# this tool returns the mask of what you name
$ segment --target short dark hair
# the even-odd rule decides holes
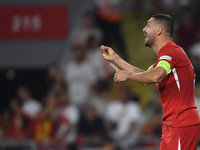
[[[156,14],[152,16],[153,19],[154,17],[156,21],[163,26],[165,31],[170,34],[171,37],[173,37],[174,29],[174,22],[173,18],[169,15],[165,14]]]

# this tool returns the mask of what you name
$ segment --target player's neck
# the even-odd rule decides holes
[[[169,38],[164,37],[166,38],[161,38],[157,39],[153,46],[152,47],[153,51],[154,51],[158,54],[161,48],[167,44],[167,43],[172,42],[172,40],[169,36]]]

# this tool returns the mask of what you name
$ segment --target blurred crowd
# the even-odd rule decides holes
[[[99,48],[101,44],[113,46],[125,60],[131,59],[126,49],[121,31],[122,11],[120,8],[120,0],[102,1],[104,0],[95,0],[95,11],[88,11],[83,14],[83,27],[77,30],[72,34],[71,41],[71,50],[74,56],[62,71],[56,64],[51,64],[47,70],[47,83],[49,90],[40,101],[35,99],[28,87],[24,86],[19,86],[16,90],[16,94],[10,101],[9,108],[4,111],[0,116],[0,144],[11,141],[22,143],[25,141],[36,144],[38,150],[53,149],[66,149],[70,150],[91,149],[110,150],[127,149],[148,148],[157,149],[159,146],[159,140],[161,136],[162,120],[162,110],[159,95],[155,87],[151,97],[151,102],[145,111],[141,111],[140,98],[133,88],[129,86],[125,83],[113,84],[113,78],[114,70],[109,66],[109,62],[105,61],[101,55]],[[174,14],[179,13],[180,17],[176,18],[176,26],[174,36],[174,41],[183,48],[190,58],[195,70],[196,76],[195,101],[200,115],[200,17],[200,3],[194,0],[188,1],[151,0],[153,1],[148,9],[143,5],[150,2],[144,1],[136,0],[137,8],[135,8],[133,13],[135,13],[139,24],[142,19],[142,11],[151,13],[160,12]],[[175,13],[174,6],[179,6]]]

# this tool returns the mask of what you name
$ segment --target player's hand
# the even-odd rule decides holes
[[[105,46],[101,45],[103,46],[100,47],[101,53],[103,56],[105,60],[106,58],[106,60],[114,62],[114,58],[116,57],[116,53],[114,52],[112,48]]]
[[[127,72],[123,70],[121,70],[114,65],[115,64],[110,63],[110,64],[112,67],[116,72],[114,76],[114,79],[115,83],[119,84],[119,82],[123,81],[127,81],[128,79],[128,77],[130,73]]]

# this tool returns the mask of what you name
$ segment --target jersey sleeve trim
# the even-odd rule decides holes
[[[171,71],[171,65],[166,61],[163,60],[159,61],[156,67],[163,67],[166,71],[166,75],[168,75]]]

